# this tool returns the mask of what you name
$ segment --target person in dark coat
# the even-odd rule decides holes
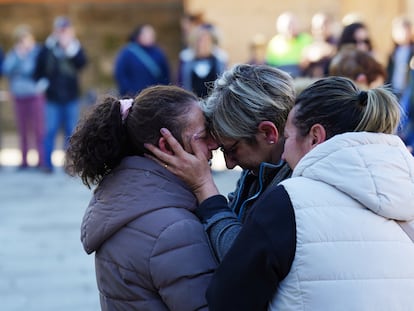
[[[72,22],[66,16],[60,16],[55,19],[53,32],[46,40],[38,56],[36,68],[34,74],[35,80],[40,80],[47,81],[48,85],[46,92],[46,109],[45,120],[46,124],[45,133],[45,149],[44,153],[45,161],[45,170],[49,172],[53,172],[52,154],[55,144],[55,140],[60,129],[63,128],[65,141],[63,146],[66,148],[68,139],[72,133],[79,119],[80,107],[80,92],[79,77],[80,73],[87,63],[87,58],[86,53],[76,35]]]
[[[156,33],[153,27],[147,23],[136,28],[129,37],[129,41],[119,52],[115,60],[114,75],[118,90],[120,96],[136,96],[140,91],[149,86],[156,85],[166,85],[170,83],[170,70],[168,60],[164,52],[156,43]]]

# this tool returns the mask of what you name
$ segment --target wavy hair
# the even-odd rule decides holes
[[[356,42],[355,37],[354,37],[356,32],[360,29],[366,29],[368,32],[368,28],[367,25],[361,22],[354,22],[344,27],[338,41],[337,45],[338,51],[344,46],[345,46],[349,44],[355,44]],[[373,47],[370,38],[367,42],[369,52],[370,51],[372,51]]]
[[[161,136],[160,129],[164,127],[169,128],[174,136],[182,144],[181,134],[187,123],[187,113],[193,106],[198,104],[198,99],[194,94],[176,86],[154,86],[143,90],[134,100],[125,121],[122,121],[120,109],[120,100],[113,97],[106,97],[82,118],[70,139],[65,162],[65,170],[70,176],[79,175],[86,186],[90,187],[99,183],[105,175],[118,165],[123,158],[130,155],[136,155],[141,156],[149,151],[144,148],[144,143],[156,144]]]

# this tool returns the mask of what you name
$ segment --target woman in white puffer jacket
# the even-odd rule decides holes
[[[285,129],[285,147],[283,157],[294,171],[291,178],[268,190],[258,202],[253,212],[213,277],[207,293],[210,310],[371,310],[411,310],[414,306],[414,244],[397,222],[402,221],[408,222],[414,219],[414,159],[398,136],[394,135],[400,119],[400,108],[397,100],[390,91],[382,87],[361,92],[350,79],[338,77],[328,77],[312,84],[299,95],[289,116]]]

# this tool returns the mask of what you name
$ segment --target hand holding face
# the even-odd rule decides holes
[[[161,134],[170,148],[171,152],[170,153],[164,152],[154,145],[149,144],[145,144],[146,148],[153,153],[154,156],[146,155],[148,157],[153,159],[165,167],[170,171],[185,181],[195,194],[199,202],[203,201],[207,198],[214,195],[219,194],[218,190],[214,182],[209,163],[201,147],[200,138],[195,135],[192,138],[190,142],[194,154],[187,153],[183,148],[167,129],[161,129]]]

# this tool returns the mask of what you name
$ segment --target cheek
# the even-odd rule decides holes
[[[215,150],[219,148],[219,144],[211,137],[209,137],[206,144],[208,149],[211,150]]]
[[[210,144],[208,140],[202,140],[198,142],[197,149],[199,150],[208,158],[210,157],[212,148],[210,148]]]
[[[296,156],[297,156],[299,160],[307,153],[310,151],[310,147],[306,140],[301,142],[297,142],[296,145]]]
[[[206,155],[208,155],[209,152],[209,148],[207,143],[205,142],[204,142],[201,147],[202,152]]]
[[[299,160],[302,156],[304,152],[303,147],[302,145],[298,143],[295,139],[287,139],[285,142],[284,151],[282,157],[289,165],[294,166]]]

